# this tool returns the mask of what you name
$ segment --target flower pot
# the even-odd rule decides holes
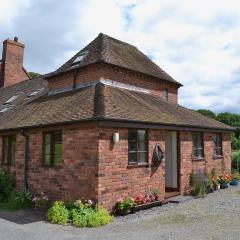
[[[232,186],[238,186],[238,180],[234,179],[230,182],[231,187]]]
[[[162,202],[160,201],[155,201],[151,202],[143,204],[137,205],[133,207],[133,213],[137,212],[138,211],[147,209],[159,206],[163,205],[162,204]]]
[[[118,215],[125,216],[131,213],[131,209],[130,208],[127,208],[123,209],[117,209],[117,213]]]
[[[219,190],[220,188],[220,184],[216,184],[214,187],[214,190]]]
[[[221,189],[225,189],[228,188],[228,183],[221,183],[220,186]]]

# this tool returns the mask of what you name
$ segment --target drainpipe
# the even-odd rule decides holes
[[[73,87],[71,88],[75,89],[77,84],[76,85],[76,81],[79,70],[77,70],[74,75],[73,78]]]
[[[27,130],[22,129],[21,134],[22,132],[23,137],[25,138],[24,155],[24,188],[25,190],[29,190],[28,177],[29,161],[29,136],[26,131]]]

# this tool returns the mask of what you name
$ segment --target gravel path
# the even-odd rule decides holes
[[[78,229],[71,226],[60,226],[47,223],[43,221],[33,213],[20,212],[12,213],[0,212],[0,239],[3,240],[56,240],[96,240],[121,240],[125,239],[138,240],[146,240],[159,239],[163,240],[168,239],[175,240],[188,239],[205,240],[209,239],[214,240],[240,240],[240,187],[231,187],[231,188],[212,193],[203,199],[194,199],[191,197],[176,197],[181,202],[178,204],[174,203],[170,203],[163,206],[143,211],[123,217],[116,217],[113,222],[103,227],[92,229]]]

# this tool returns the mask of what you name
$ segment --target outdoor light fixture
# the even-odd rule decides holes
[[[113,143],[115,143],[119,142],[119,133],[113,133]]]

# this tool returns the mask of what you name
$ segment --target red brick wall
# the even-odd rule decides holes
[[[62,158],[63,162],[62,166],[56,167],[43,167],[42,162],[42,129],[36,130],[29,132],[30,138],[29,140],[30,144],[29,181],[30,190],[35,193],[45,192],[53,199],[64,199],[69,200],[81,198],[88,198],[95,199],[97,196],[97,176],[98,138],[98,131],[95,129],[85,129],[65,127],[62,131]],[[24,171],[24,137],[19,133],[17,137],[16,167],[11,167],[11,171],[16,173],[16,184],[19,189],[23,187]],[[2,162],[2,156],[1,154],[0,159]]]
[[[162,97],[162,90],[167,87],[169,91],[169,101],[172,102],[177,103],[178,99],[178,88],[176,85],[162,81],[153,77],[150,77],[143,74],[133,72],[123,69],[104,64],[96,64],[80,69],[76,81],[78,83],[82,83],[87,82],[93,80],[98,80],[101,78],[108,79],[116,81],[123,83],[132,85],[150,90],[152,94]],[[72,86],[73,84],[74,75],[71,73],[67,73],[69,74],[60,75],[56,77],[49,79],[49,90],[62,88]]]
[[[213,157],[213,147],[212,134],[214,133],[208,132],[204,132],[204,153],[205,157],[201,160],[192,160],[192,132],[184,131],[180,131],[180,142],[181,140],[180,149],[180,157],[181,161],[180,168],[181,180],[180,178],[181,191],[182,193],[189,192],[189,176],[192,170],[198,171],[199,170],[203,172],[209,172],[209,174],[214,167],[217,172],[225,171],[230,172],[231,170],[231,137],[230,133],[223,133],[222,135],[223,143],[222,141],[223,153],[223,157],[217,159]]]
[[[148,151],[148,155],[149,167],[128,167],[128,129],[100,128],[99,147],[99,202],[102,206],[109,207],[113,207],[118,197],[130,196],[134,197],[137,193],[145,193],[153,189],[160,189],[163,199],[165,190],[165,180],[163,172],[164,166],[164,161],[157,167],[152,167],[151,164],[153,151],[156,143],[160,143],[163,152],[165,148],[164,137],[164,130],[149,130],[148,133],[149,144]],[[120,142],[113,144],[111,139],[114,132],[118,132],[120,135]]]
[[[99,127],[81,127],[81,125],[74,125],[62,127],[63,138],[62,151],[63,166],[59,167],[42,167],[42,131],[47,129],[37,129],[29,131],[30,137],[30,147],[29,182],[31,191],[35,193],[46,192],[52,199],[67,199],[90,198],[99,200],[99,204],[110,209],[115,204],[117,197],[133,196],[139,193],[144,193],[153,189],[160,189],[162,199],[164,198],[165,190],[165,160],[157,167],[153,167],[151,163],[155,144],[159,142],[163,152],[165,149],[165,130],[148,130],[148,156],[149,166],[141,167],[128,167],[128,129],[124,128]],[[226,171],[230,171],[231,167],[231,154],[230,133],[223,133],[223,158],[217,159],[213,159],[213,152],[212,133],[208,132],[204,132],[204,137],[205,159],[198,161],[192,161],[192,133],[189,131],[180,131],[179,135],[180,141],[180,189],[182,193],[189,193],[189,175],[192,169],[206,171],[210,172],[213,167],[220,172],[224,167]],[[19,132],[17,135],[17,147],[16,166],[9,169],[16,174],[17,188],[23,187],[24,171],[24,138]],[[112,141],[112,134],[117,131],[120,135],[120,141],[114,144]],[[0,153],[2,152],[2,138],[0,138]],[[0,155],[0,161],[2,161],[2,153]]]
[[[23,69],[23,61],[24,49],[24,45],[18,42],[13,41],[8,39],[3,42],[3,46],[2,69],[2,76],[0,85],[6,87],[17,83],[27,79],[29,78],[25,71]]]

